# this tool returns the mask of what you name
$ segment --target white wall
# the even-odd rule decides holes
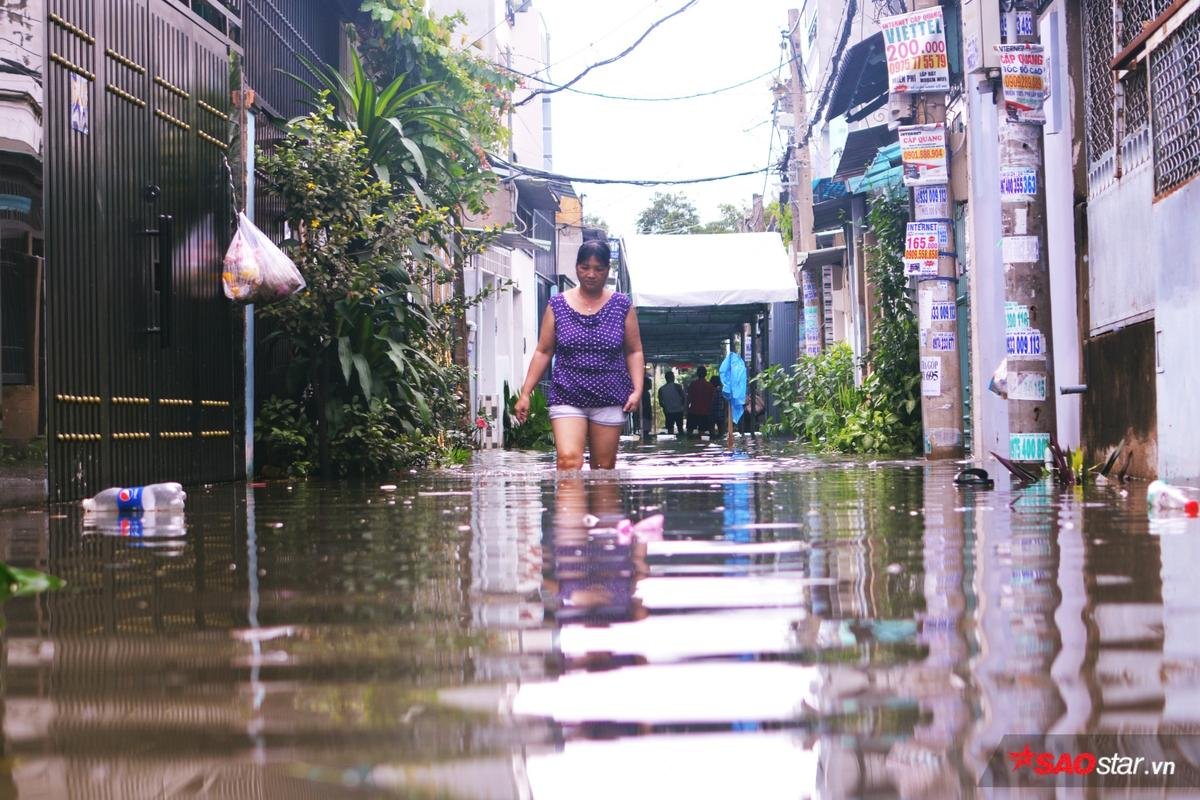
[[[40,119],[43,97],[42,87],[33,77],[0,71],[0,150],[36,156],[40,156],[42,147],[42,133]],[[42,73],[43,30],[44,10],[42,0],[28,0],[24,3],[10,3],[0,7],[0,58],[7,59]],[[6,6],[16,13],[5,13]]]
[[[1052,328],[1055,379],[1058,386],[1083,383],[1077,297],[1073,166],[1074,162],[1073,84],[1068,73],[1069,60],[1065,0],[1056,0],[1042,18],[1041,37],[1051,57],[1049,81],[1054,93],[1048,100],[1047,113],[1048,121],[1044,131],[1044,151],[1046,168],[1048,257],[1051,286]],[[1057,395],[1057,438],[1062,447],[1076,448],[1080,445],[1081,395]]]
[[[990,91],[976,91],[977,78],[969,77],[966,94],[970,171],[968,208],[971,250],[969,255],[971,315],[972,425],[973,456],[980,461],[989,460],[988,452],[994,451],[1006,456],[1009,450],[1007,401],[989,391],[988,386],[992,373],[1005,357],[1004,272],[995,243],[1001,239],[1000,212],[997,189],[999,184],[997,111]]]
[[[537,284],[532,256],[522,251],[514,251],[512,262],[512,275],[515,286],[513,294],[517,309],[514,313],[514,352],[521,354],[519,361],[514,359],[514,364],[520,363],[517,381],[523,381],[537,343],[539,322],[537,315]]]

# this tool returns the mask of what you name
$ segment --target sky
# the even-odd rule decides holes
[[[596,178],[683,179],[759,169],[778,159],[787,136],[771,124],[771,75],[729,92],[691,100],[668,102],[635,102],[604,99],[564,91],[553,95],[552,111],[554,171],[564,175]],[[781,32],[786,28],[788,8],[802,5],[796,0],[703,0],[657,28],[627,57],[589,73],[575,88],[644,98],[685,95],[731,85],[779,67]],[[659,18],[682,6],[685,0],[534,0],[534,9],[541,13],[550,34],[550,80],[567,81],[591,64],[620,52]],[[752,194],[764,191],[764,175],[706,184],[653,188],[576,184],[586,214],[602,217],[617,236],[635,233],[635,220],[655,191],[684,191],[696,206],[703,222],[716,218],[721,202],[749,206]],[[778,183],[772,172],[765,195],[768,202],[778,195]]]

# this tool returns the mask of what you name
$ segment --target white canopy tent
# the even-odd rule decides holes
[[[647,359],[654,361],[718,361],[724,354],[727,339],[766,312],[772,303],[796,302],[799,293],[787,250],[778,232],[754,233],[679,235],[636,235],[624,239],[624,256],[631,297],[636,305]]]
[[[638,235],[625,238],[625,256],[634,303],[639,307],[666,308],[745,305],[796,301],[797,285],[781,235],[774,232],[749,233],[674,235]]]

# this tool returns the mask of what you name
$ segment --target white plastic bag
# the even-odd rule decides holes
[[[306,284],[301,274],[292,261],[263,233],[243,213],[239,213],[237,230],[224,258],[223,283],[225,296],[234,302],[264,304],[284,298],[305,288]]]

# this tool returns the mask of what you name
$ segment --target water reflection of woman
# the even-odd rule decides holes
[[[643,618],[647,613],[635,596],[636,581],[647,574],[645,544],[635,540],[627,542],[620,540],[614,528],[622,516],[618,484],[614,481],[586,481],[581,478],[562,478],[556,485],[552,536],[553,571],[546,581],[547,594],[555,598],[558,624],[601,625]]]

